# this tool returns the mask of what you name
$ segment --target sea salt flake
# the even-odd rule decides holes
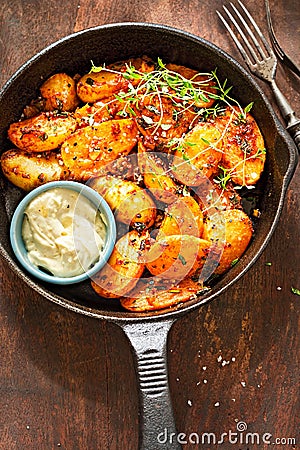
[[[230,361],[223,360],[222,362],[222,366],[224,366],[230,364]]]

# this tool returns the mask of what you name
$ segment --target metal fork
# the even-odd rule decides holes
[[[229,24],[220,13],[218,10],[217,13],[228,31],[246,62],[251,72],[263,80],[269,83],[281,112],[287,124],[287,129],[293,138],[300,153],[300,120],[296,115],[289,103],[278,87],[275,81],[275,77],[277,65],[277,60],[275,54],[251,15],[242,2],[238,0],[241,9],[241,13],[231,2],[230,4],[234,14],[229,11],[227,7],[223,6],[224,11],[235,28],[237,33],[232,30]]]
[[[297,75],[300,77],[300,69],[295,63],[284,51],[280,45],[275,35],[274,29],[273,27],[270,8],[268,0],[265,0],[266,11],[267,17],[267,21],[269,37],[271,41],[273,49],[279,60]]]

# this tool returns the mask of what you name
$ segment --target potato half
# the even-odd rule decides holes
[[[152,277],[138,281],[136,286],[127,296],[120,299],[121,305],[126,309],[130,311],[140,312],[158,310],[171,307],[195,298],[198,292],[202,290],[201,285],[189,278],[185,279],[179,283],[172,283],[165,279],[154,279]]]
[[[172,170],[174,177],[182,183],[188,186],[197,186],[203,183],[203,179],[212,177],[218,170],[218,166],[222,158],[222,137],[220,132],[213,123],[200,123],[193,128],[184,138],[181,144],[177,146],[174,156]]]
[[[124,180],[112,177],[112,176],[93,178],[89,184],[91,187],[101,194],[115,213],[116,220],[131,226],[139,230],[142,230],[150,227],[154,223],[156,215],[156,207],[151,197],[146,190],[141,188],[135,183],[128,180]]]
[[[4,174],[10,182],[24,190],[29,191],[41,185],[51,181],[67,180],[70,175],[69,170],[64,165],[59,153],[54,152],[40,153],[29,153],[19,150],[8,150],[1,155],[1,167]]]
[[[213,244],[223,249],[219,263],[219,264],[214,273],[221,274],[235,264],[245,251],[248,246],[252,236],[253,232],[252,222],[245,212],[239,209],[232,209],[230,210],[220,211],[207,218],[204,225],[203,238],[209,241]]]
[[[48,112],[43,112],[38,115],[22,121],[11,124],[8,131],[8,137],[15,146],[22,150],[29,152],[43,152],[57,149],[76,128],[76,120],[70,114],[64,113],[64,114]]]
[[[147,234],[141,235],[134,230],[121,237],[116,244],[112,253],[107,263],[104,267],[98,274],[94,276],[91,283],[94,290],[101,296],[107,298],[118,298],[125,295],[128,292],[135,287],[144,270],[145,266],[141,260],[143,249],[148,238]]]
[[[170,236],[167,236],[155,242],[145,256],[146,266],[149,271],[152,275],[175,280],[180,281],[187,276],[192,276],[194,273],[202,268],[207,258],[210,248],[210,242],[193,236],[185,235],[174,235]]]
[[[89,126],[79,129],[66,139],[61,148],[61,152],[64,163],[71,171],[76,179],[86,180],[92,176],[96,176],[98,171],[102,169],[107,164],[123,155],[127,155],[137,143],[137,128],[133,119],[124,119],[122,120],[116,120],[106,121],[94,126]]]

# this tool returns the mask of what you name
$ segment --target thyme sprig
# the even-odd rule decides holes
[[[243,184],[240,186],[235,186],[234,189],[240,189],[243,187],[250,189],[252,189],[255,187],[251,185],[247,185],[245,179],[244,170],[246,162],[253,159],[262,158],[262,155],[266,153],[266,149],[265,148],[261,149],[258,149],[256,153],[251,155],[247,156],[246,151],[244,151],[244,159],[231,168],[224,168],[223,166],[219,166],[220,172],[214,181],[221,186],[224,191],[227,187],[227,184],[237,172],[242,165],[243,179]]]
[[[158,119],[148,123],[149,128],[153,128],[154,135],[158,128],[163,122],[163,97],[171,100],[174,107],[174,118],[178,120],[178,116],[188,110],[195,114],[195,120],[200,117],[206,120],[209,116],[216,117],[224,112],[224,105],[233,109],[232,105],[236,105],[240,112],[237,118],[241,120],[245,119],[247,113],[251,109],[252,105],[250,103],[244,110],[237,100],[229,95],[233,86],[227,86],[227,78],[222,84],[217,74],[217,69],[210,72],[198,72],[189,80],[179,73],[171,70],[158,57],[155,69],[149,72],[142,72],[137,69],[131,64],[126,63],[122,70],[117,70],[109,68],[104,65],[98,67],[92,62],[90,73],[98,73],[104,70],[121,76],[128,81],[127,89],[115,94],[115,98],[124,104],[124,106],[118,115],[125,116],[129,114],[134,117],[140,104],[144,102],[147,97],[155,97],[158,99],[159,107],[156,112]],[[209,103],[210,99],[217,101],[214,106],[208,108],[196,106],[200,103]],[[205,79],[196,79],[200,76]],[[216,92],[211,92],[212,88]]]
[[[160,126],[165,131],[172,125],[164,124],[163,99],[171,100],[173,107],[173,120],[178,121],[180,115],[189,109],[195,116],[190,125],[191,129],[195,121],[205,121],[211,118],[216,118],[225,113],[227,106],[231,111],[231,115],[220,136],[220,140],[224,137],[231,122],[236,124],[245,122],[247,113],[252,109],[253,102],[249,103],[244,109],[240,104],[231,94],[232,86],[228,86],[228,80],[221,81],[217,74],[217,69],[207,72],[198,72],[189,80],[179,73],[169,69],[159,57],[154,70],[149,72],[139,71],[134,65],[126,63],[120,70],[109,68],[104,65],[98,67],[92,62],[90,73],[98,73],[103,70],[121,76],[128,81],[127,88],[115,94],[114,98],[124,105],[117,114],[123,117],[135,117],[139,114],[147,129],[151,129],[153,136]],[[244,159],[231,169],[220,167],[220,173],[215,180],[224,190],[229,181],[242,164],[243,172],[247,161],[258,157],[266,150],[258,150],[257,154],[248,156],[245,145]],[[173,151],[180,150],[183,156],[183,162],[176,165],[176,167],[187,162],[191,164],[198,155],[189,158],[184,152],[184,148],[190,145],[184,134],[181,138],[173,138],[167,144]],[[141,114],[140,107],[145,103],[147,109],[155,115],[154,117]],[[212,143],[203,139],[208,146],[201,151],[203,152],[212,147],[222,152],[222,150],[217,148],[217,143]],[[200,103],[209,103],[212,98],[216,103],[208,108],[196,106]]]

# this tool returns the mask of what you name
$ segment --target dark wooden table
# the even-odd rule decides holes
[[[170,387],[177,429],[193,439],[192,433],[215,433],[218,438],[223,433],[235,432],[237,427],[247,426],[249,432],[260,434],[261,445],[251,444],[229,442],[203,446],[190,443],[184,448],[237,449],[271,448],[262,442],[263,433],[271,433],[270,441],[281,440],[275,448],[299,448],[299,319],[300,297],[292,292],[291,287],[300,289],[300,258],[299,254],[300,226],[300,171],[297,170],[289,189],[282,217],[268,247],[252,269],[220,298],[183,318],[174,325],[169,336],[168,354]],[[120,329],[113,325],[75,314],[49,302],[31,290],[1,261],[0,341],[1,349],[0,396],[0,450],[48,450],[58,448],[67,450],[138,449],[138,393],[132,358],[128,342]],[[43,47],[68,34],[85,28],[111,22],[144,21],[168,24],[196,34],[216,44],[240,61],[240,56],[215,14],[215,8],[221,8],[222,0],[137,1],[89,0],[66,1],[56,0],[2,0],[0,6],[0,86],[4,83],[21,64]],[[271,7],[278,39],[290,55],[300,64],[299,47],[299,32],[300,14],[298,0],[272,0]],[[296,111],[300,114],[300,79],[279,66],[277,80]],[[247,0],[247,4],[262,28],[266,28],[264,1]],[[276,110],[269,88],[261,83]]]

